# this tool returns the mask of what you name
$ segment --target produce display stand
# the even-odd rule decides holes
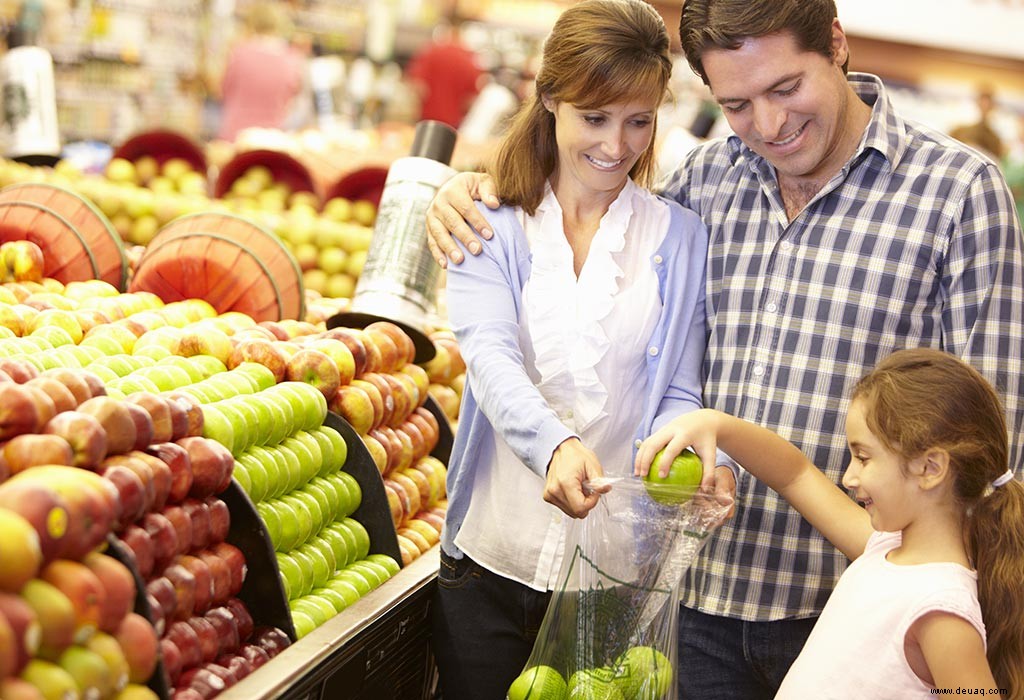
[[[376,589],[283,651],[273,660],[218,696],[220,700],[294,699],[299,700],[414,700],[431,697],[434,680],[434,664],[428,648],[430,602],[434,590],[439,563],[439,547],[435,546]]]

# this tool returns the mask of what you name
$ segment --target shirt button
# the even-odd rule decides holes
[[[777,305],[773,302],[771,302],[767,304],[765,308],[767,312],[771,313],[775,313],[777,310]]]
[[[640,439],[636,439],[634,443],[634,445],[636,448],[640,448],[642,444],[642,440]]]
[[[655,263],[660,265],[663,261],[663,257],[659,255],[655,255],[653,259]]]
[[[753,374],[758,377],[762,376],[766,370],[763,365],[758,364],[753,367]]]
[[[566,413],[566,417],[570,419],[574,417],[574,413],[572,410],[568,410]]]
[[[651,356],[653,357],[657,356],[659,351],[657,347],[653,346],[651,346],[648,351]]]
[[[786,240],[781,242],[781,248],[783,251],[787,251],[791,250],[793,246],[792,242]]]

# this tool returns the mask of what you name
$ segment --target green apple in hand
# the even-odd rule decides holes
[[[703,475],[702,460],[693,452],[687,449],[674,458],[665,477],[660,477],[660,467],[665,450],[661,450],[655,456],[648,472],[644,479],[648,493],[654,500],[666,505],[681,505],[687,502],[698,489]]]

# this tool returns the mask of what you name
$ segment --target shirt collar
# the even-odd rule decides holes
[[[896,167],[906,149],[906,124],[893,108],[881,80],[876,76],[870,74],[853,72],[848,74],[847,79],[854,91],[863,102],[872,107],[872,114],[855,155],[851,158],[851,162],[861,160],[869,150],[876,151],[888,161],[891,169]],[[739,137],[734,134],[727,137],[733,164],[744,158],[749,162],[752,170],[757,171],[761,166],[768,167],[764,159],[746,146]]]

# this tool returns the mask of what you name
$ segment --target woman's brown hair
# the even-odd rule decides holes
[[[584,110],[639,98],[661,100],[666,92],[671,71],[670,41],[663,20],[651,6],[641,0],[584,0],[563,10],[544,46],[542,65],[537,75],[535,93],[527,99],[513,120],[492,165],[488,168],[505,203],[522,208],[532,216],[543,197],[545,183],[557,164],[558,155],[554,116],[544,106],[541,96],[557,103],[568,103]],[[655,173],[653,149],[648,147],[633,166],[629,174],[640,186],[651,186]]]
[[[893,452],[907,461],[937,447],[949,453],[954,496],[962,510],[966,551],[978,573],[978,594],[987,633],[987,654],[996,681],[1014,700],[1024,699],[1024,588],[1024,485],[1015,479],[993,489],[992,482],[1007,472],[1009,450],[1004,412],[994,388],[976,370],[952,355],[932,348],[895,351],[857,384],[852,397],[864,401],[869,429]]]

